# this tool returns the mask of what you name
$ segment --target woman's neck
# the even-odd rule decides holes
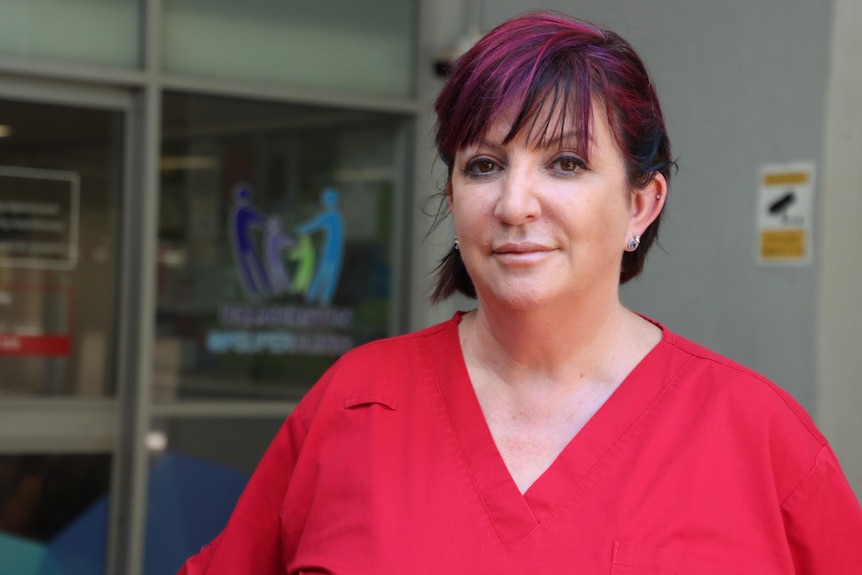
[[[608,298],[603,302],[592,302],[588,305],[572,305],[566,309],[535,309],[527,311],[495,308],[481,302],[477,310],[462,319],[461,339],[466,361],[494,373],[499,379],[512,385],[537,381],[574,383],[579,382],[618,382],[658,341],[660,333],[654,326],[651,338],[646,322],[622,306],[617,298]],[[641,341],[645,337],[653,341]]]

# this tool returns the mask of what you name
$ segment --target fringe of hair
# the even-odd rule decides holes
[[[476,299],[475,287],[464,264],[459,251],[452,247],[435,269],[436,280],[434,289],[430,297],[431,303],[438,304],[456,293],[460,293],[469,298]]]

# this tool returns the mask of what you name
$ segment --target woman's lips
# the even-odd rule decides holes
[[[531,263],[539,260],[543,258],[553,249],[543,244],[528,242],[520,242],[502,244],[493,248],[493,255],[502,261],[509,263]]]

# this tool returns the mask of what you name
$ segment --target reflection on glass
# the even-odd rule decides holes
[[[46,57],[94,63],[131,66],[137,64],[142,0],[118,0],[104,1],[82,0],[3,0],[0,4],[0,53],[18,55]]]
[[[343,0],[316,0],[312,2],[273,0],[164,0],[163,43],[164,66],[169,72],[269,83],[353,93],[407,96],[411,94],[413,81],[416,2],[407,0],[365,0],[358,2]]]
[[[25,573],[38,573],[48,575],[60,575],[72,573],[79,575],[102,575],[105,571],[108,511],[108,497],[112,456],[104,454],[80,455],[0,455],[0,575],[19,575]]]
[[[389,115],[168,94],[165,99],[159,234],[157,340],[155,346],[155,397],[165,401],[178,397],[300,397],[338,356],[353,346],[388,335],[391,307],[394,196],[403,178],[396,151],[405,120]]]
[[[102,396],[111,394],[115,334],[119,200],[122,188],[123,120],[121,112],[0,100],[0,124],[10,126],[9,135],[0,140],[0,395],[57,395]]]
[[[153,442],[148,483],[145,570],[146,574],[176,573],[186,559],[214,538],[223,528],[250,475],[282,423],[282,419],[236,419],[203,418],[160,420],[154,421],[151,435],[161,438]]]

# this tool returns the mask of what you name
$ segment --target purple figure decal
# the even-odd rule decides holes
[[[264,265],[270,285],[272,295],[277,296],[292,292],[293,287],[284,262],[283,252],[289,251],[296,247],[297,242],[291,235],[283,232],[281,218],[277,216],[272,216],[267,219],[264,246]]]
[[[266,225],[266,218],[256,207],[252,205],[253,193],[251,186],[245,183],[239,183],[232,189],[232,195],[234,202],[229,211],[228,218],[228,227],[233,255],[236,267],[239,272],[242,287],[248,299],[255,300],[268,297],[272,291],[259,253],[255,246],[253,230],[264,230]]]

